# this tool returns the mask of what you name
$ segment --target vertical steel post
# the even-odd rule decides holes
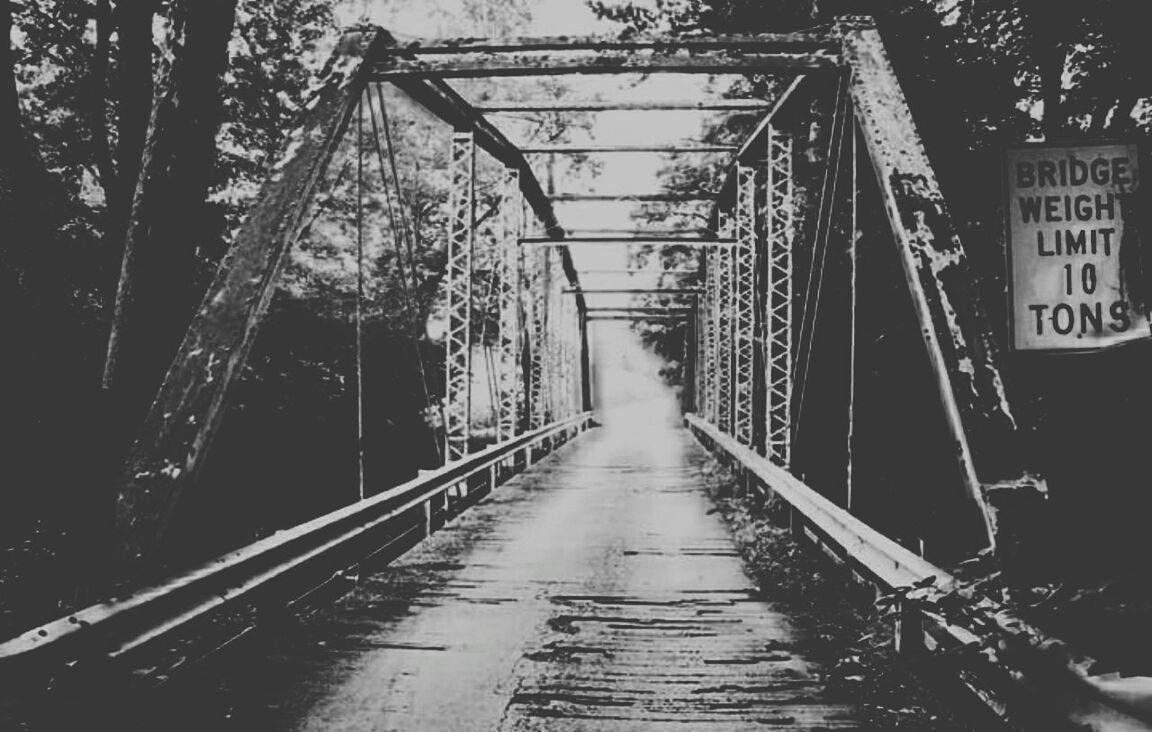
[[[733,320],[735,299],[734,295],[733,266],[734,260],[732,247],[722,245],[717,252],[717,286],[718,290],[717,323],[718,328],[716,361],[717,373],[717,417],[716,426],[722,431],[732,435],[733,377]],[[724,238],[731,238],[731,216],[721,211],[719,228]]]
[[[548,281],[549,269],[547,265],[551,250],[550,246],[529,249],[531,262],[529,272],[534,281],[530,282],[532,297],[531,309],[532,331],[531,350],[530,354],[529,405],[530,422],[533,429],[544,426],[547,422],[547,411],[545,382],[547,367],[547,344],[548,318],[547,307],[550,289]]]
[[[860,150],[857,126],[854,115],[849,121],[849,152],[851,168],[850,179],[850,202],[849,251],[850,283],[849,304],[849,358],[847,422],[846,509],[851,513],[854,507],[855,499],[853,487],[853,461],[854,423],[856,388],[857,314],[858,230],[859,180],[859,158]]]
[[[562,401],[564,377],[563,348],[563,339],[564,317],[563,302],[566,298],[563,293],[564,277],[560,256],[557,250],[550,259],[551,267],[549,280],[550,288],[550,301],[549,309],[552,319],[548,334],[550,360],[546,379],[549,389],[550,400],[549,421],[556,421],[562,417]]]
[[[718,417],[717,401],[718,389],[718,307],[718,291],[717,282],[719,263],[719,254],[716,247],[709,247],[706,254],[706,277],[705,281],[707,304],[705,319],[706,324],[705,383],[706,402],[705,417],[709,423],[716,425]]]
[[[732,434],[740,444],[751,447],[753,438],[754,344],[755,312],[754,306],[755,290],[755,226],[756,172],[753,167],[739,163],[737,170],[736,199],[733,214],[733,224],[736,242],[732,250],[734,280],[733,295],[733,371],[734,375],[733,424]]]
[[[456,461],[467,455],[470,432],[471,392],[471,328],[470,319],[472,304],[472,258],[475,235],[474,169],[475,165],[474,139],[472,132],[455,132],[452,138],[450,161],[450,229],[447,270],[448,326],[446,344],[446,393],[445,400],[446,462]]]
[[[767,424],[767,453],[773,461],[785,468],[790,466],[791,432],[793,280],[793,222],[794,208],[792,174],[792,140],[775,127],[768,129],[768,218],[767,225],[768,247],[768,317],[769,359],[766,366]]]
[[[497,236],[500,269],[499,284],[499,383],[500,391],[498,440],[502,442],[516,437],[519,424],[519,405],[521,401],[522,381],[520,377],[521,268],[522,254],[519,242],[522,229],[522,207],[519,186],[519,172],[513,168],[505,171],[503,196],[500,206],[499,230]]]

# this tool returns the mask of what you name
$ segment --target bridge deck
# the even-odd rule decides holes
[[[795,729],[856,728],[855,709],[831,698],[821,687],[819,668],[798,649],[799,634],[783,611],[760,599],[704,489],[711,460],[683,429],[648,422],[594,430],[516,479],[386,570],[364,580],[356,591],[273,642],[264,671],[246,671],[229,693],[228,720],[239,727],[314,730],[742,730],[769,724]]]

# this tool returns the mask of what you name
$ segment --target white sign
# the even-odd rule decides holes
[[[1120,199],[1139,185],[1137,146],[1119,144],[1071,147],[1035,146],[1008,151],[1007,204],[1013,343],[1017,350],[1092,350],[1149,337],[1149,324],[1145,316],[1132,310],[1121,293],[1120,252],[1124,226]]]

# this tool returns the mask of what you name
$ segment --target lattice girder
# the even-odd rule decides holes
[[[734,260],[732,247],[720,247],[717,251],[717,285],[718,293],[717,316],[717,349],[716,358],[717,380],[717,413],[716,426],[727,434],[732,434],[733,379],[733,365],[734,285],[733,268]],[[720,216],[720,229],[722,238],[731,238],[732,221],[730,216],[721,211]]]
[[[767,282],[768,356],[765,370],[767,407],[767,453],[772,460],[786,468],[790,465],[791,432],[793,279],[793,245],[794,207],[792,175],[792,139],[774,127],[768,130],[767,209],[767,239],[768,261]]]
[[[447,311],[445,417],[446,445],[445,458],[447,462],[458,460],[467,455],[470,432],[471,392],[471,352],[472,266],[475,231],[475,148],[473,135],[469,132],[457,132],[452,135],[450,159],[450,226],[447,271]]]
[[[499,285],[499,399],[498,440],[503,441],[512,439],[518,432],[523,383],[520,374],[521,333],[521,267],[522,253],[518,241],[522,233],[523,207],[519,186],[519,171],[507,168],[503,182],[504,186],[499,215],[497,241],[500,268]]]
[[[736,242],[732,250],[733,268],[733,339],[734,343],[733,366],[733,436],[743,445],[752,446],[753,436],[754,352],[755,306],[755,230],[756,170],[751,166],[740,164],[737,169],[736,201],[733,216],[733,225]]]

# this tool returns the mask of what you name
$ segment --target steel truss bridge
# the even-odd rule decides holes
[[[0,668],[45,670],[133,657],[208,615],[241,605],[282,605],[379,554],[393,556],[401,538],[425,537],[493,488],[590,427],[593,392],[589,323],[599,320],[672,320],[690,333],[685,420],[691,433],[742,474],[748,490],[771,492],[788,504],[794,531],[850,567],[864,581],[884,591],[915,585],[955,586],[950,575],[852,515],[851,456],[845,502],[821,496],[791,470],[800,429],[824,265],[831,247],[856,255],[857,218],[882,217],[895,244],[911,309],[923,344],[973,531],[964,539],[971,550],[996,545],[988,493],[1030,481],[1014,450],[1017,427],[1006,396],[995,342],[963,247],[878,32],[868,17],[844,17],[829,27],[798,33],[734,37],[602,39],[570,38],[422,40],[398,37],[380,28],[356,28],[341,39],[323,84],[283,147],[190,327],[129,457],[118,501],[118,523],[133,556],[145,566],[154,561],[178,498],[195,484],[291,250],[307,225],[308,213],[342,140],[381,84],[391,84],[450,126],[445,391],[444,467],[115,601],[95,605],[0,645]],[[736,111],[761,115],[758,125],[741,145],[553,145],[518,149],[489,117],[508,112],[597,112],[615,109]],[[774,100],[616,102],[564,100],[471,103],[449,84],[455,78],[637,73],[770,74],[782,81]],[[727,176],[719,190],[694,193],[548,194],[533,171],[532,156],[615,152],[728,155]],[[1104,730],[1110,719],[1139,717],[1070,655],[1040,649],[1042,635],[988,603],[973,611],[967,624],[907,605],[898,615],[898,642],[904,650],[967,645],[996,629],[1078,689],[1073,718]],[[484,246],[498,265],[497,443],[479,452],[470,451],[475,255]],[[579,246],[693,246],[697,265],[665,274],[690,276],[686,284],[668,287],[584,288],[571,251]],[[553,203],[583,199],[710,205],[707,227],[664,232],[570,230],[557,214]],[[1023,691],[1050,700],[1055,692],[1026,673],[965,668],[963,682],[998,713]],[[505,170],[494,236],[478,241],[475,159],[482,151]],[[597,295],[652,293],[675,298],[670,306],[596,307]],[[828,124],[827,147],[813,158],[809,136],[814,123]],[[797,168],[821,167],[815,185],[799,186]],[[813,220],[801,221],[801,198],[815,203]],[[873,201],[857,195],[866,179],[879,193]]]

